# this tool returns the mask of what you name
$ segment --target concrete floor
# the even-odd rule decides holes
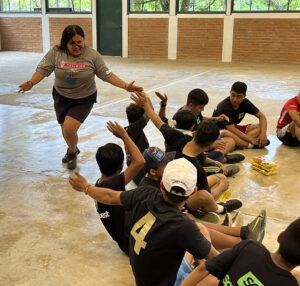
[[[18,85],[30,78],[43,54],[12,52],[0,52],[0,178],[1,182],[0,193],[0,285],[135,285],[128,259],[108,236],[97,216],[93,200],[72,190],[67,181],[70,172],[61,165],[61,159],[67,149],[62,137],[59,126],[56,122],[51,94],[53,75],[45,79],[30,92],[23,94],[17,94]],[[211,100],[203,114],[210,116],[216,104],[228,95],[232,83],[238,80],[245,81],[248,85],[248,96],[268,118],[268,134],[271,144],[264,150],[245,150],[241,151],[246,157],[245,161],[239,164],[241,172],[230,180],[230,188],[233,197],[237,197],[243,200],[244,205],[241,209],[247,223],[263,208],[267,209],[268,221],[264,243],[271,251],[277,248],[276,238],[278,233],[286,227],[289,222],[299,217],[300,203],[300,189],[299,168],[300,148],[294,149],[282,146],[275,136],[275,126],[284,102],[298,93],[299,87],[299,65],[292,66],[260,64],[226,64],[212,62],[152,60],[137,60],[106,57],[105,61],[110,68],[123,79],[129,81],[134,80],[149,91],[157,111],[159,102],[152,91],[168,92],[169,100],[167,112],[171,115],[185,102],[187,93],[195,87],[203,88],[208,94]],[[124,126],[126,122],[125,115],[125,107],[129,102],[127,93],[97,79],[98,95],[98,102],[79,132],[79,147],[82,152],[79,157],[78,170],[93,184],[100,175],[94,158],[97,147],[111,141],[120,143],[106,129],[105,125],[107,120],[116,120]],[[254,171],[250,167],[252,156],[265,156],[279,164],[278,174],[268,177]],[[147,124],[146,133],[151,145],[163,146],[162,137],[152,124]],[[244,121],[255,122],[254,118],[246,117]]]

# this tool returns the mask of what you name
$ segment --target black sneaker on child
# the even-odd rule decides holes
[[[244,160],[245,158],[245,156],[241,154],[236,153],[234,154],[228,154],[224,156],[226,158],[226,162],[224,162],[228,164],[237,163]]]
[[[240,171],[240,167],[236,165],[230,165],[224,168],[227,170],[227,174],[226,177],[231,177],[238,173]]]
[[[69,150],[68,148],[67,151],[65,155],[62,159],[62,163],[68,163],[69,159],[69,153],[70,155]],[[76,156],[80,153],[80,149],[79,151],[78,147],[76,147],[76,153],[75,151],[76,155]]]
[[[224,202],[218,202],[217,204],[222,206],[224,207],[224,211],[220,214],[224,214],[228,212],[231,212],[242,207],[242,201],[238,199],[231,199],[229,200],[228,200]]]
[[[251,222],[247,225],[242,227],[241,230],[241,238],[244,239],[252,239],[257,241],[262,242],[263,239],[265,234],[265,230],[267,217],[266,212],[265,210],[262,210],[258,216]]]
[[[72,170],[76,168],[77,162],[77,152],[73,153],[74,154],[70,153],[68,155],[67,168],[70,170]]]

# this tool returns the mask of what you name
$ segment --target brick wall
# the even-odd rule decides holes
[[[60,44],[61,36],[63,31],[66,26],[75,24],[80,26],[83,30],[85,34],[85,42],[88,46],[92,47],[92,19],[90,18],[51,18],[53,17],[49,18],[50,41],[50,43],[51,47],[55,45]]]
[[[168,19],[164,18],[152,18],[148,19],[128,18],[128,57],[149,58],[168,58]]]
[[[177,53],[177,59],[188,58],[198,58],[203,59],[222,60],[223,31],[223,19],[196,19],[194,18],[190,19],[182,18],[178,18],[178,30]]]
[[[2,50],[16,51],[39,52],[43,52],[42,35],[42,27],[41,18],[27,18],[15,17],[17,18],[9,17],[1,17],[0,20],[1,46]]]
[[[235,19],[234,26],[233,55],[233,61],[263,62],[282,63],[299,63],[300,59],[300,19]]]

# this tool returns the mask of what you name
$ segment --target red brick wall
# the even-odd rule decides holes
[[[168,18],[154,18],[146,19],[128,18],[128,57],[147,58],[168,58]]]
[[[1,46],[2,50],[18,51],[37,52],[43,52],[42,35],[42,27],[41,18],[27,18],[15,17],[17,18],[9,17],[1,17],[0,20]]]
[[[177,53],[177,59],[188,58],[196,58],[218,60],[222,59],[223,31],[223,19],[211,19],[203,18],[205,19],[193,18],[188,19],[186,18],[178,18],[178,30]]]
[[[92,47],[92,18],[51,18],[53,17],[49,18],[50,41],[50,47],[61,43],[60,42],[62,33],[66,26],[75,24],[80,26],[83,30],[85,35],[85,42],[88,46]]]
[[[233,55],[233,61],[261,62],[284,63],[299,63],[300,59],[300,19],[235,19],[234,26]]]

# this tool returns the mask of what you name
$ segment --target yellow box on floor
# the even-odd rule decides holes
[[[268,159],[267,159],[264,157],[254,157],[253,160],[251,167],[255,170],[265,175],[272,175],[277,173],[278,168],[277,164]]]

